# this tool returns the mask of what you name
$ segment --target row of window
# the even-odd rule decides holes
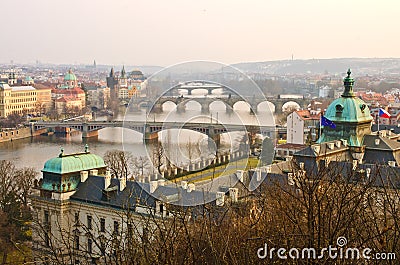
[[[31,108],[35,107],[35,104],[33,103],[29,104],[17,105],[8,105],[7,104],[6,109],[14,109],[27,108]]]
[[[2,133],[0,133],[0,137],[1,139],[3,137],[3,133],[5,137],[9,136],[8,135],[8,132],[6,132]],[[13,131],[10,132],[12,137],[14,135],[14,131]],[[16,132],[16,135],[20,134],[19,133],[18,129]]]
[[[87,215],[86,218],[86,229],[91,230],[93,229],[93,218],[91,215]],[[99,228],[99,232],[106,232],[106,219],[104,218],[99,218],[99,222],[100,226]],[[118,221],[114,221],[113,224],[113,228],[114,228],[113,232],[114,234],[118,234],[119,232],[119,223]],[[78,224],[79,224],[79,212],[76,212],[75,215],[75,223]]]
[[[12,98],[11,103],[16,103],[29,102],[38,100],[35,98],[37,97],[31,97],[27,98],[21,98],[13,99]]]

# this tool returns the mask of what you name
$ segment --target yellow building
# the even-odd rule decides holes
[[[10,87],[9,85],[4,83],[0,83],[0,117],[6,117],[11,114],[23,114],[32,113],[36,112],[37,102],[37,91],[34,87],[30,86],[14,86]]]

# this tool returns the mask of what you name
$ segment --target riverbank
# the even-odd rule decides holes
[[[11,141],[28,138],[39,135],[45,132],[47,132],[47,129],[38,130],[34,132],[32,132],[30,127],[20,127],[22,128],[8,129],[0,129],[0,143],[5,142]]]

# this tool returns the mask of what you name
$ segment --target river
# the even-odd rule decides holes
[[[59,136],[55,135],[47,136],[41,136],[9,142],[0,143],[0,159],[14,161],[18,167],[32,167],[39,171],[43,168],[45,161],[56,156],[60,153],[60,148],[64,147],[64,153],[82,152],[86,143],[89,145],[89,150],[93,153],[103,156],[109,150],[129,150],[135,156],[147,156],[146,147],[143,143],[142,134],[127,129],[117,128],[106,128],[99,131],[99,135],[97,139],[90,139],[83,141],[80,132],[69,136]],[[262,117],[266,114],[259,109],[257,116],[251,115],[246,105],[238,107],[233,115],[225,113],[225,106],[219,105],[217,101],[211,109],[213,120],[218,119],[218,123],[232,123],[239,122],[249,124],[257,124],[257,118]],[[207,115],[201,114],[200,107],[196,102],[189,102],[185,113],[165,112],[162,114],[150,117],[157,121],[165,120],[186,121],[191,120],[195,122],[201,121],[208,122],[211,120],[211,114]],[[174,145],[178,139],[184,142],[190,141],[204,143],[202,140],[205,136],[199,133],[191,131],[181,132],[172,130],[168,133],[163,132],[160,139],[172,141]],[[223,136],[222,138],[225,148],[230,149],[235,149],[243,137],[239,134],[231,133]],[[132,120],[143,120],[146,114],[144,110],[140,113],[131,113],[126,116]],[[166,102],[164,110],[170,110],[175,106],[170,106]],[[123,119],[125,115],[119,115],[116,120]],[[105,118],[99,117],[98,121]],[[181,163],[183,158],[178,162]]]

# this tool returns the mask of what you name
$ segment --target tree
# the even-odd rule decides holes
[[[0,242],[2,254],[2,261],[4,265],[7,261],[7,258],[10,253],[14,251],[21,251],[20,247],[25,241],[30,239],[25,232],[28,228],[28,222],[31,221],[31,217],[30,210],[28,206],[28,196],[30,193],[33,186],[33,181],[37,174],[32,168],[16,169],[15,165],[10,161],[0,160]]]
[[[132,177],[133,161],[132,155],[130,152],[117,150],[110,150],[112,151],[107,151],[104,156],[104,160],[105,162],[108,166],[111,171],[112,176],[116,178],[123,178],[128,179]]]

